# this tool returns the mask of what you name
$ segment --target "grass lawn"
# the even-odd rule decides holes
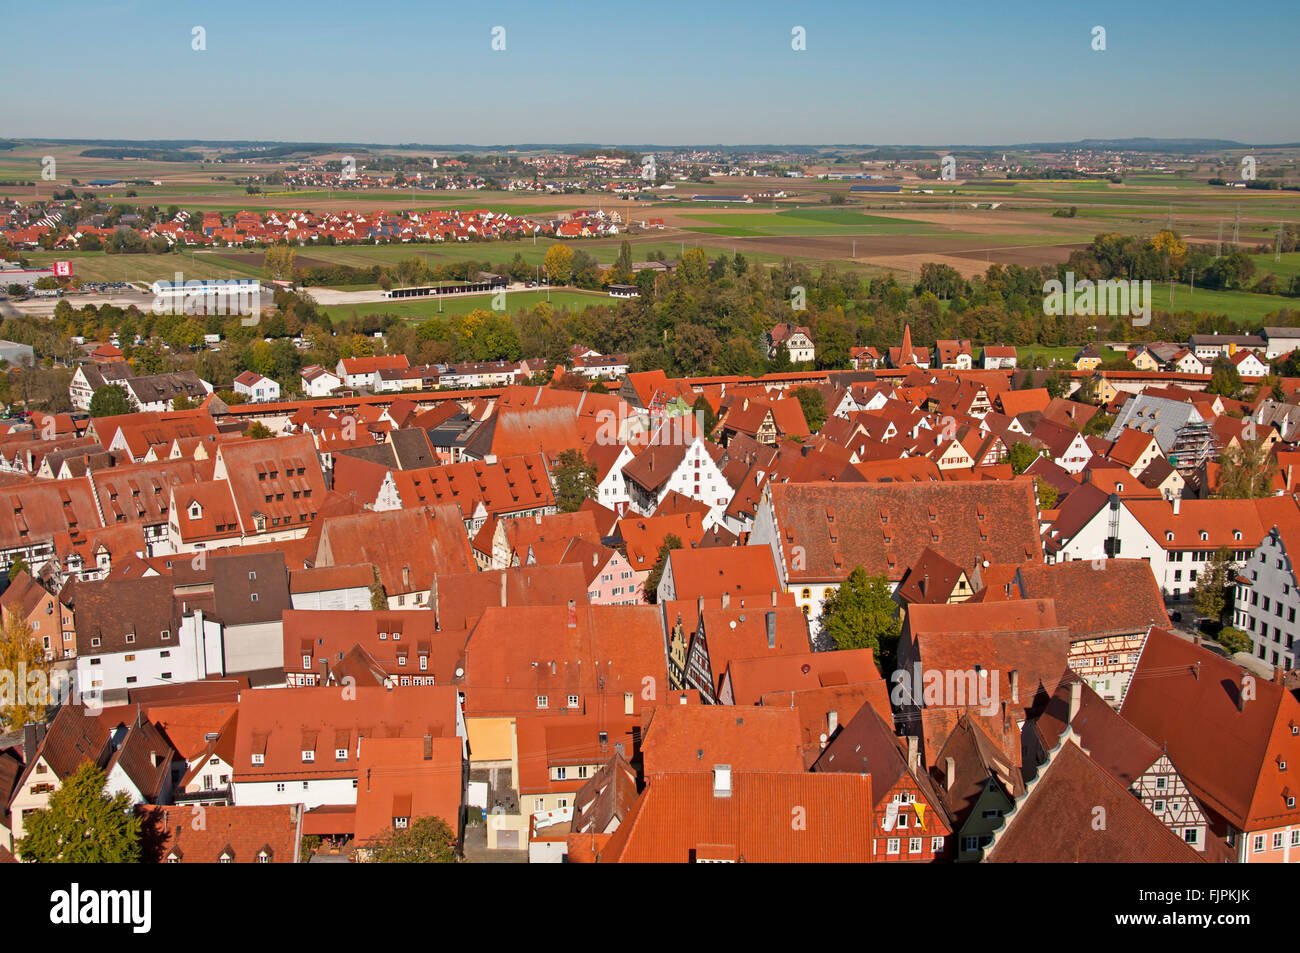
[[[420,323],[431,317],[439,317],[439,301],[426,299],[400,299],[396,300],[358,304],[332,305],[320,309],[334,318],[343,318],[373,314],[393,314],[413,323]],[[614,304],[619,301],[602,292],[566,291],[552,290],[550,294],[550,304],[556,309],[581,310],[595,305]],[[464,314],[476,309],[491,310],[494,295],[486,294],[441,299],[442,317]],[[505,296],[506,311],[512,314],[548,300],[546,291],[528,291],[524,292],[508,292]]]

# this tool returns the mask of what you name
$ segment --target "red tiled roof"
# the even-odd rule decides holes
[[[662,774],[651,780],[635,807],[597,856],[601,862],[683,863],[709,859],[766,863],[813,863],[868,862],[873,859],[871,822],[872,780],[866,775],[732,772],[730,795],[716,797],[711,773]]]

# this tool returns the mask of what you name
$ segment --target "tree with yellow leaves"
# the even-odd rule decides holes
[[[0,729],[13,730],[44,717],[49,697],[49,665],[43,649],[20,614],[12,610],[4,612],[3,625],[0,629]]]
[[[568,246],[557,244],[551,246],[546,253],[544,261],[544,269],[548,281],[552,284],[566,284],[570,280],[572,271],[573,251]]]

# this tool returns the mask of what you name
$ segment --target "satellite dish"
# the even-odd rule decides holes
[[[459,678],[463,677],[464,673],[464,669],[459,667],[455,671],[455,677]]]
[[[737,625],[736,620],[732,620],[729,622],[729,626],[732,630],[736,629]]]

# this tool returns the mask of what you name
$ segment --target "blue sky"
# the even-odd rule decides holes
[[[1293,0],[1266,0],[1239,7],[1204,0],[1115,2],[1021,0],[999,3],[700,2],[586,3],[551,0],[514,3],[344,2],[109,2],[12,5],[5,15],[12,55],[30,57],[0,114],[0,136],[71,138],[181,138],[497,144],[527,142],[652,143],[879,143],[988,144],[1134,136],[1223,138],[1255,143],[1300,141],[1296,47],[1300,34],[1300,5]],[[1091,49],[1093,26],[1106,28],[1106,51]],[[193,27],[206,29],[206,51],[192,50]],[[505,51],[491,49],[494,26],[505,27]],[[806,50],[791,49],[793,27],[806,30]]]

